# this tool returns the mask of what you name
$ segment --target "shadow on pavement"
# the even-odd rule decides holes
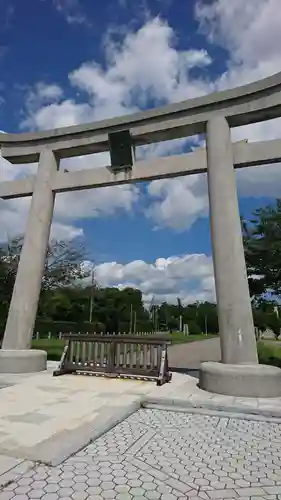
[[[172,373],[173,372],[190,375],[191,376],[195,378],[199,378],[199,371],[198,369],[190,368],[185,368],[169,367],[169,369]]]

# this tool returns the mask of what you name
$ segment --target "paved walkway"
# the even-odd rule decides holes
[[[183,344],[177,344],[169,347],[169,362],[170,366],[174,368],[198,370],[200,366],[201,362],[208,361],[220,361],[221,357],[220,346],[219,338],[210,339]]]
[[[55,364],[51,363],[47,372],[24,376],[0,375],[0,386],[8,386],[0,390],[0,500],[28,500],[36,497],[45,500],[101,500],[105,499],[126,500],[168,500],[199,499],[204,500],[238,498],[260,500],[281,499],[281,398],[240,398],[208,393],[198,388],[196,378],[175,372],[171,383],[158,388],[154,383],[129,380],[121,380],[71,375],[53,378],[52,374]]]
[[[281,498],[281,427],[272,422],[259,422],[216,415],[211,416],[196,414],[191,415],[159,410],[140,410],[113,429],[59,466],[54,467],[30,465],[28,469],[2,489],[0,500],[25,500],[39,498],[43,500],[114,500],[210,500],[214,499],[275,500]]]

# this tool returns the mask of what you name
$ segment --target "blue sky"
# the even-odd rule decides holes
[[[228,0],[201,1],[193,0],[105,0],[101,3],[96,0],[1,0],[0,39],[0,129],[6,132],[17,132],[75,124],[127,113],[185,99],[252,81],[281,70],[280,27],[279,0],[248,0],[246,8],[244,1],[238,0],[231,6]],[[206,179],[204,175],[179,179],[158,181],[141,185],[90,191],[57,196],[52,234],[56,238],[79,238],[83,240],[90,260],[97,263],[97,277],[101,284],[128,285],[140,286],[148,303],[154,295],[158,301],[175,301],[178,295],[186,302],[215,299],[208,215],[208,203]],[[247,169],[237,174],[240,212],[248,217],[255,208],[273,201],[279,194],[281,183],[280,165]],[[0,239],[23,232],[30,200],[24,199],[0,203]],[[279,137],[280,123],[273,121],[233,131],[233,140],[258,140]],[[145,155],[163,156],[200,146],[203,137],[181,143],[160,144],[145,151]],[[1,160],[1,180],[34,173],[36,166],[12,166]],[[67,160],[69,170],[107,164],[107,155]],[[268,41],[269,19],[271,37]]]

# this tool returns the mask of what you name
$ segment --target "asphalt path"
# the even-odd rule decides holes
[[[181,371],[196,371],[200,368],[200,364],[205,361],[221,361],[220,343],[219,338],[213,338],[211,339],[201,340],[183,344],[176,344],[168,347],[168,354],[169,368]]]

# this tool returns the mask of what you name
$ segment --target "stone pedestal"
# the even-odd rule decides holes
[[[258,397],[262,398],[273,397],[281,397],[281,371],[278,367],[257,364],[243,365],[238,365],[210,362],[206,362],[201,365],[199,380],[200,388],[210,392],[219,394],[242,397]]]
[[[47,366],[47,353],[41,350],[23,349],[14,350],[0,349],[0,373],[29,373],[38,372],[46,370]]]

